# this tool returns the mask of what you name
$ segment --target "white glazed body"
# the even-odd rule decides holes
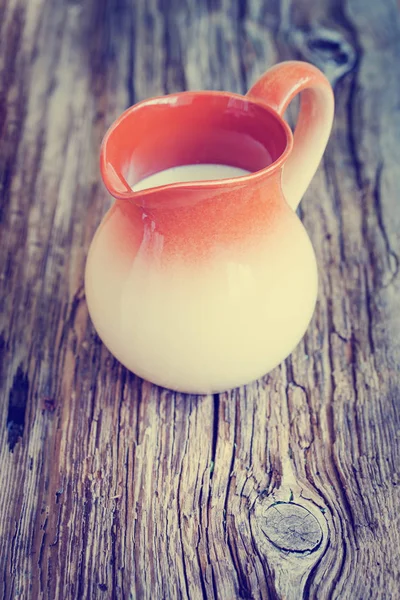
[[[91,317],[100,336],[108,348],[125,366],[138,375],[164,387],[189,393],[211,393],[229,389],[259,378],[280,363],[294,348],[303,336],[312,316],[317,296],[317,270],[315,256],[307,234],[298,218],[282,199],[282,205],[270,229],[252,236],[247,242],[230,248],[216,247],[210,258],[195,265],[178,260],[160,264],[163,242],[155,224],[150,222],[138,249],[130,251],[129,244],[123,243],[121,230],[133,239],[137,232],[117,202],[105,217],[92,242],[86,268],[86,296]]]

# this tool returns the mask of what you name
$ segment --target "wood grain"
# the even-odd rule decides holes
[[[400,226],[398,160],[400,149],[400,19],[396,1],[328,0],[302,2],[254,0],[128,0],[46,1],[0,0],[0,401],[0,593],[3,598],[233,599],[238,598],[394,599],[399,597],[399,465],[400,319],[399,234]],[[178,395],[140,380],[119,365],[100,342],[88,317],[83,288],[83,274],[88,245],[110,201],[100,182],[97,160],[101,139],[113,119],[136,100],[182,89],[224,89],[242,93],[273,63],[286,58],[302,58],[319,66],[334,84],[337,106],[333,135],[321,167],[301,205],[301,216],[314,245],[320,268],[320,291],[316,314],[304,340],[289,359],[262,380],[228,393],[201,397]]]

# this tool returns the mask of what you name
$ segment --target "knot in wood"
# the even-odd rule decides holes
[[[265,521],[261,527],[265,535],[272,544],[278,548],[289,552],[308,553],[315,551],[320,546],[323,536],[323,531],[316,517],[306,508],[295,503],[289,503],[279,502],[270,506],[267,510],[264,517]]]
[[[289,34],[290,41],[301,53],[305,59],[314,64],[322,70],[333,85],[345,75],[353,70],[357,61],[357,47],[348,41],[344,35],[335,29],[329,29],[318,24],[310,29],[304,30],[293,29]]]

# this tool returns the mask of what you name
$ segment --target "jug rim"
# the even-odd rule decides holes
[[[250,182],[269,177],[279,170],[287,159],[293,147],[293,133],[289,125],[276,110],[261,99],[248,95],[244,95],[232,92],[212,90],[189,90],[153,97],[140,101],[129,107],[113,122],[106,132],[101,143],[100,156],[100,168],[103,181],[107,189],[115,199],[129,199],[133,200],[151,195],[154,191],[190,189],[214,189],[233,184]],[[121,174],[116,172],[111,162],[107,160],[107,147],[111,136],[131,114],[147,106],[154,106],[176,104],[178,99],[191,97],[223,97],[258,106],[270,114],[281,125],[286,137],[286,144],[280,155],[272,162],[262,169],[243,175],[220,179],[196,180],[163,184],[141,190],[134,191]],[[119,185],[116,187],[116,179]]]

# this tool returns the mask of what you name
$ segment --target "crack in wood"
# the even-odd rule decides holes
[[[395,280],[399,272],[399,258],[395,251],[392,248],[389,237],[387,233],[383,218],[381,197],[382,175],[384,165],[382,161],[377,167],[374,188],[373,192],[375,213],[376,215],[378,226],[381,232],[386,248],[389,265],[388,265],[391,272],[391,277],[386,283],[382,284],[383,289],[389,287]],[[394,264],[394,265],[391,264],[390,257]]]
[[[29,380],[27,375],[20,364],[14,376],[12,386],[9,392],[8,407],[6,425],[9,451],[13,452],[17,443],[24,433],[26,409],[29,397]]]

